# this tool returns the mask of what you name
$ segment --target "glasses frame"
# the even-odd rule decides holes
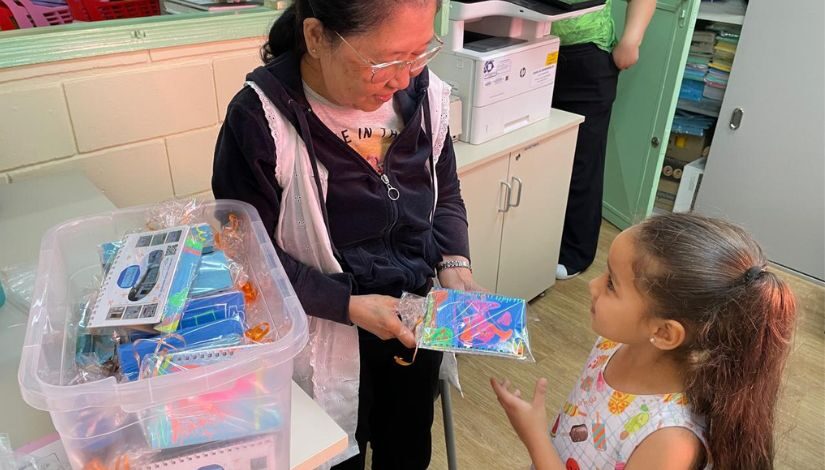
[[[444,42],[437,34],[432,37],[437,42],[436,46],[424,52],[411,60],[398,60],[381,63],[377,63],[363,55],[340,34],[335,32],[338,38],[352,50],[359,58],[363,63],[363,67],[369,67],[371,71],[370,82],[374,83],[374,78],[377,73],[392,67],[397,67],[396,75],[401,70],[408,68],[411,74],[417,72],[425,67],[438,53],[444,47]],[[423,63],[419,69],[413,71],[412,67],[414,63],[422,59],[423,57],[428,59]]]

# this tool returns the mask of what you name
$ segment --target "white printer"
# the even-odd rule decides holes
[[[581,15],[600,9],[603,5],[572,11],[565,11],[537,0],[451,0],[449,13],[450,25],[443,50],[430,64],[431,69],[453,88],[451,92],[462,99],[462,131],[460,140],[474,144],[479,144],[549,116],[558,57],[559,39],[550,35],[550,25],[554,21]]]

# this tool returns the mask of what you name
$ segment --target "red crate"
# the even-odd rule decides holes
[[[160,15],[160,9],[159,0],[67,0],[68,5],[73,17],[79,21],[98,21],[114,19],[131,18]]]
[[[4,6],[0,4],[0,31],[5,30],[9,30],[18,29],[17,25],[10,10]]]

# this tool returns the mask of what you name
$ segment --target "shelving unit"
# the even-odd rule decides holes
[[[703,101],[698,104],[690,101],[680,99],[677,103],[677,108],[711,117],[718,118],[720,109],[720,106],[711,103],[707,101]]]
[[[747,5],[744,0],[721,0],[717,1],[701,1],[697,17],[697,23],[725,23],[741,26],[744,22]],[[677,100],[677,109],[686,111],[713,118],[718,120],[722,103],[707,99],[697,102],[681,99]],[[666,190],[662,192],[658,192],[655,200],[653,214],[659,214],[670,211],[673,201],[668,202],[670,192]],[[659,182],[658,186],[659,190],[673,185],[673,183]],[[677,178],[677,184],[681,191],[682,181]],[[712,137],[706,142],[706,146],[712,145]],[[660,173],[660,179],[669,179]],[[715,122],[709,131],[716,128]],[[698,24],[695,29],[700,29]]]
[[[697,19],[703,20],[728,23],[730,24],[743,25],[747,6],[744,0],[718,0],[716,1],[703,1],[700,6]]]

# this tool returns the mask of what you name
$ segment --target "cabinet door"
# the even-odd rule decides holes
[[[504,213],[499,211],[499,208],[505,208],[507,195],[502,183],[507,183],[509,160],[506,155],[460,173],[461,190],[468,216],[470,251],[474,277],[478,284],[492,291],[496,289],[502,228]]]
[[[649,215],[652,209],[658,180],[689,48],[700,0],[660,0],[641,46],[639,63],[620,74],[616,99],[613,109],[608,137],[603,204],[605,219],[623,229]],[[614,0],[613,12],[618,38],[623,32],[627,0]]]
[[[825,10],[823,0],[797,0],[793,7],[776,9],[770,2],[755,2],[749,5],[733,68],[715,132],[705,172],[696,201],[696,210],[706,214],[725,217],[744,226],[761,244],[772,261],[825,281],[825,198],[823,194],[823,176],[825,172],[825,120],[823,84],[825,80],[825,39],[821,23]],[[804,32],[800,47],[791,47],[771,34],[765,34],[767,30]],[[737,129],[732,129],[733,115],[742,113]]]
[[[504,295],[522,298],[529,300],[537,296],[554,284],[570,178],[578,128],[575,127],[538,144],[530,146],[512,154],[510,160],[510,175],[513,188],[510,202],[511,206],[505,216],[499,265],[497,292]]]

